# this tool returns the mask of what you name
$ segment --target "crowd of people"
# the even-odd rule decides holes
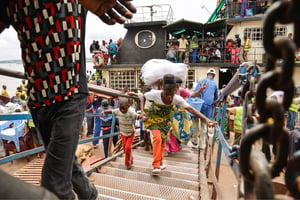
[[[115,128],[105,122],[111,120],[109,113],[119,117],[119,127],[125,152],[125,164],[129,170],[132,164],[131,144],[134,133],[134,120],[143,119],[145,128],[150,131],[153,137],[152,148],[153,156],[152,169],[152,175],[160,175],[161,170],[167,168],[163,162],[166,144],[172,127],[174,114],[178,107],[184,109],[193,115],[193,123],[197,123],[201,130],[192,130],[194,148],[204,149],[203,141],[207,136],[205,128],[206,124],[217,123],[209,119],[212,114],[212,105],[218,94],[218,89],[214,80],[216,73],[214,69],[209,69],[206,78],[198,82],[196,87],[190,95],[194,97],[200,97],[205,100],[200,111],[194,108],[183,99],[184,90],[179,88],[177,79],[171,74],[164,75],[161,86],[158,90],[154,89],[144,93],[141,97],[141,114],[135,113],[130,107],[130,102],[127,98],[119,99],[119,107],[114,109],[106,109],[110,106],[106,99],[97,99],[93,96],[88,100],[89,94],[86,77],[84,44],[86,12],[88,10],[99,16],[102,21],[108,24],[124,23],[126,18],[130,18],[136,10],[130,0],[116,1],[100,0],[96,2],[87,0],[66,2],[62,1],[30,1],[22,0],[16,1],[9,0],[0,2],[0,32],[12,25],[17,32],[21,45],[25,75],[28,80],[27,87],[27,102],[35,127],[41,134],[46,154],[41,177],[41,187],[37,188],[31,185],[20,182],[1,171],[0,187],[4,189],[1,197],[7,199],[76,199],[98,199],[98,192],[95,186],[89,181],[75,155],[80,133],[86,110],[90,108],[93,114],[98,114],[94,120],[94,124],[88,132],[98,136],[102,128],[103,134]],[[179,62],[187,62],[186,49],[189,44],[183,35],[178,41]],[[218,59],[219,54],[214,43],[214,39],[210,38],[207,45],[213,48],[211,56],[208,60]],[[16,95],[23,96],[23,85],[17,91]],[[196,38],[194,38],[192,49],[197,49]],[[45,54],[40,52],[56,52],[55,49],[60,49],[59,53]],[[110,55],[113,60],[116,53],[108,49]],[[92,45],[92,49],[99,47],[96,42]],[[198,59],[196,50],[192,52]],[[15,192],[16,187],[20,190]]]
[[[251,41],[245,34],[244,38],[244,42],[242,45],[240,35],[238,34],[235,35],[235,39],[228,39],[226,42],[223,34],[220,35],[220,37],[215,37],[212,33],[208,33],[208,36],[204,40],[195,32],[193,36],[188,39],[186,35],[182,34],[179,39],[172,39],[168,41],[167,48],[166,59],[176,63],[178,62],[185,63],[205,63],[209,62],[218,63],[222,62],[235,63],[248,62],[248,53],[251,48]]]
[[[90,46],[90,53],[94,56],[99,53],[103,56],[105,65],[109,65],[117,63],[117,53],[122,42],[122,40],[120,37],[117,41],[113,41],[111,38],[108,43],[104,40],[103,39],[101,44],[100,45],[98,40],[93,40],[92,44]]]
[[[230,18],[241,18],[258,14],[263,13],[266,11],[269,6],[270,6],[271,2],[270,0],[227,0],[225,5],[226,9],[225,8],[226,13],[227,14],[223,16],[226,16]]]
[[[26,80],[22,80],[21,84],[18,86],[17,86],[16,90],[15,95],[11,96],[9,94],[7,91],[7,87],[6,85],[2,85],[1,95],[6,98],[8,99],[6,100],[1,99],[2,103],[12,102],[20,105],[21,111],[26,111],[28,110],[27,106],[27,102],[28,98],[26,91],[27,91],[27,87]]]

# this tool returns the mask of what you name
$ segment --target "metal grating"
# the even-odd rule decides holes
[[[175,171],[180,172],[193,174],[197,175],[199,171],[198,168],[190,168],[182,166],[176,165],[171,165],[166,161],[163,162],[167,165],[166,171]],[[148,159],[149,160],[138,160],[134,158],[134,156],[133,154],[134,161],[133,165],[148,167],[150,170],[152,167],[152,161]],[[124,158],[118,158],[114,161],[122,164],[124,164]]]
[[[161,176],[159,177],[153,176],[149,173],[134,172],[130,170],[128,170],[113,168],[106,166],[105,166],[101,168],[100,173],[125,178],[129,180],[130,179],[141,181],[149,183],[157,184],[175,187],[191,190],[195,190],[198,191],[199,189],[199,183],[194,181],[190,181],[173,178]]]
[[[164,160],[168,160],[172,161],[183,162],[197,164],[199,161],[199,156],[197,154],[185,153],[179,153],[173,152],[168,154],[170,155],[164,156]],[[140,156],[153,157],[153,155],[148,152],[142,151],[134,151],[134,154]],[[188,158],[190,159],[187,159]]]
[[[126,178],[110,176],[105,174],[93,173],[91,176],[95,179],[94,184],[112,188],[129,192],[137,193],[150,196],[161,198],[174,200],[191,199],[199,199],[199,195],[200,195],[199,191],[189,190],[176,187],[172,187],[163,185],[148,183],[140,181],[126,179]]]
[[[134,70],[130,70],[132,71],[110,71],[109,74],[109,87],[117,90],[121,90],[125,87],[128,87],[130,91],[131,90],[134,88],[136,88],[136,73],[138,73]]]
[[[164,157],[164,163],[168,165],[178,166],[190,168],[197,168],[198,170],[198,162],[189,160],[190,159],[182,159],[174,158]],[[138,158],[136,159],[143,160],[147,160],[151,162],[152,164],[153,159],[152,155],[147,155],[147,156],[139,154],[134,154],[133,152],[133,159]]]
[[[123,191],[106,187],[97,185],[95,185],[97,189],[99,194],[101,194],[109,196],[123,199],[138,200],[162,200],[162,199],[149,196],[145,195],[138,194],[125,191]]]
[[[199,181],[199,177],[197,174],[183,173],[185,172],[171,171],[168,169],[170,168],[168,165],[166,169],[161,171],[161,176],[171,177],[173,178],[186,180],[193,181]],[[135,162],[133,166],[132,167],[131,171],[145,173],[150,174],[152,169],[152,168],[141,166],[139,165]],[[112,162],[111,162],[106,165],[108,166],[121,169],[125,169],[125,167],[124,163]]]
[[[44,158],[36,158],[30,162],[22,168],[17,171],[14,175],[15,177],[20,179],[26,182],[30,183],[34,185],[40,185],[41,175],[42,168],[44,163]]]

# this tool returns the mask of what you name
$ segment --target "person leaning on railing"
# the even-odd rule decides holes
[[[132,12],[136,12],[136,8],[127,0],[118,1],[114,0],[92,0],[66,1],[56,0],[51,1],[4,0],[0,2],[0,33],[11,24],[17,32],[22,52],[23,63],[25,70],[25,75],[28,80],[28,90],[29,98],[28,102],[34,123],[41,133],[46,153],[46,157],[42,172],[41,185],[55,194],[60,199],[76,199],[73,191],[77,193],[77,199],[94,199],[98,198],[97,190],[94,185],[90,183],[75,156],[75,152],[83,119],[88,93],[86,74],[85,50],[84,46],[87,9],[94,13],[104,22],[110,25],[117,23],[126,23],[124,18],[132,18]],[[10,198],[15,199],[21,189],[13,184],[10,196],[0,196],[6,199]],[[27,199],[33,199],[30,190],[28,194],[24,192],[22,198]],[[1,190],[6,183],[5,179],[0,184]],[[34,199],[41,199],[37,195]]]

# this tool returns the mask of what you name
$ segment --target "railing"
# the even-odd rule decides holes
[[[202,49],[202,48],[198,49],[196,56],[196,62],[194,63],[225,63],[238,64],[246,61],[243,55],[243,48],[239,48],[239,53],[237,54],[233,54],[229,52],[228,52],[226,48],[219,48],[219,49],[221,53],[221,58],[217,58],[215,54],[213,54],[213,47],[207,47]],[[247,58],[248,58],[247,62],[251,62],[264,63],[266,58],[265,56],[265,52],[263,47],[251,47],[250,51],[247,54]],[[188,63],[193,63],[193,49],[188,49],[185,53],[184,57],[188,56],[189,57],[188,61],[190,62]],[[176,62],[180,62],[179,55],[178,51],[177,53],[176,51],[176,59],[172,58],[169,57],[168,59],[173,61]],[[166,49],[166,58],[167,58],[167,54],[169,49]]]
[[[31,155],[43,152],[45,150],[44,147],[39,147],[25,151],[1,158],[0,161],[0,165],[11,161],[25,157]],[[19,114],[13,114],[5,115],[1,114],[0,117],[0,121],[5,120],[29,119],[32,119],[31,114],[27,114],[21,113]],[[82,144],[106,138],[110,138],[110,143],[111,145],[112,138],[113,136],[118,135],[121,133],[119,131],[113,133],[101,136],[85,139],[79,141],[78,144]],[[111,150],[110,146],[109,149],[110,150]]]
[[[269,6],[270,6],[271,2],[270,0],[248,1],[245,1],[243,0],[242,3],[237,2],[233,2],[225,4],[225,9],[221,15],[219,15],[219,18],[240,18],[252,16],[265,13],[265,12]]]
[[[88,84],[88,87],[90,91],[107,95],[114,97],[123,97],[132,98],[134,97],[128,95],[122,94],[118,91],[113,89],[108,88],[90,84]],[[25,151],[9,156],[0,159],[0,164],[2,164],[17,159],[31,155],[42,152],[44,151],[44,147],[39,147],[34,149],[33,149],[26,151]],[[31,119],[31,115],[29,114],[19,113],[21,114],[11,114],[5,115],[1,114],[0,117],[0,121],[2,120],[6,120],[27,119]],[[14,71],[0,68],[0,74],[3,75],[15,78],[23,79],[24,77],[24,73]],[[81,140],[80,139],[79,144],[81,144],[93,141],[110,137],[109,146],[109,150],[111,145],[113,136],[116,135],[120,134],[120,132],[116,132],[107,135],[95,137],[93,138]],[[113,126],[114,124],[115,119],[113,116]]]
[[[126,21],[128,22],[126,23],[148,22],[159,21],[167,21],[167,25],[168,24],[174,21],[174,14],[172,9],[170,5],[166,4],[162,4],[158,5],[154,5],[137,7],[137,11],[134,15],[132,19]]]

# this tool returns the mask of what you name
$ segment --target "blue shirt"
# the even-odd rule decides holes
[[[115,54],[117,51],[117,45],[113,42],[112,42],[109,44],[110,48],[110,53]]]
[[[204,103],[201,109],[201,114],[202,112],[205,116],[210,117],[212,108],[212,103],[213,105],[214,100],[218,98],[218,88],[216,82],[211,78],[208,78],[200,80],[195,88],[194,92],[197,92],[205,82],[206,84],[206,88],[205,90],[201,92],[199,97],[203,99],[204,101]]]

